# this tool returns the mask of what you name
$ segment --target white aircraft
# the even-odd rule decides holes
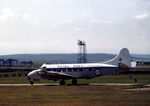
[[[124,48],[123,48],[115,58],[109,61],[104,62],[100,63],[91,63],[73,64],[44,64],[38,69],[31,72],[27,75],[31,85],[33,85],[34,81],[38,81],[41,79],[46,79],[56,81],[56,80],[60,80],[60,85],[65,85],[65,80],[72,79],[72,84],[77,84],[77,79],[89,79],[106,75],[110,74],[117,73],[124,71],[128,71],[131,67],[131,64],[130,57],[128,49]]]

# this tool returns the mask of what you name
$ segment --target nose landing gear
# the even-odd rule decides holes
[[[34,84],[34,80],[33,82],[29,76],[28,78],[29,82],[32,86]]]
[[[33,85],[35,83],[32,81],[30,81],[30,84]]]

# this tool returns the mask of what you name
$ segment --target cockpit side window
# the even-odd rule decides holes
[[[40,68],[42,71],[46,71],[46,67],[42,67]]]

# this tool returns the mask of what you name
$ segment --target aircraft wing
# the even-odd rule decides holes
[[[78,76],[74,75],[61,72],[51,71],[44,71],[44,73],[50,76],[60,78],[78,78]]]

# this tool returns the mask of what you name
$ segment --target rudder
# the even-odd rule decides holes
[[[131,66],[131,61],[129,52],[127,48],[122,48],[124,49],[121,49],[118,55],[113,59],[109,61],[105,62],[105,64],[109,64],[118,66],[118,68],[120,64],[122,64],[127,67],[130,68]]]

